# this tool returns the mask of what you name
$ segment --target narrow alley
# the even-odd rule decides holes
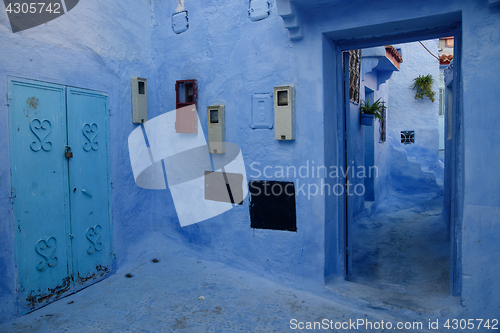
[[[314,281],[274,281],[218,263],[197,259],[194,251],[184,245],[158,235],[151,235],[135,245],[129,253],[129,262],[110,277],[77,293],[29,314],[0,325],[0,332],[250,332],[277,332],[292,331],[294,319],[305,324],[326,320],[340,323],[360,319],[373,322],[422,322],[424,329],[430,319],[443,319],[456,317],[459,311],[459,301],[448,294],[448,262],[446,230],[441,214],[442,197],[416,194],[403,196],[393,191],[370,215],[368,210],[356,224],[354,239],[362,240],[355,243],[353,278],[349,281],[335,280],[325,287]],[[397,330],[380,330],[380,332],[393,332]]]

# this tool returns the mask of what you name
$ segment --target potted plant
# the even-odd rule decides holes
[[[413,80],[413,84],[409,87],[413,90],[416,90],[415,99],[424,99],[424,96],[426,96],[433,102],[436,100],[434,99],[435,93],[432,89],[432,85],[434,82],[434,80],[431,74],[427,74],[429,75],[420,75],[416,78]]]
[[[374,118],[376,118],[380,121],[382,121],[382,112],[386,109],[385,102],[380,98],[371,105],[368,99],[361,100],[360,105],[360,121],[361,125],[369,126],[373,125]]]

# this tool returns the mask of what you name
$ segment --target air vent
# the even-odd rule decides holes
[[[264,229],[288,231],[297,232],[295,197],[295,188],[293,182],[269,181],[250,181],[249,188],[251,194],[250,209],[251,228],[258,229]]]
[[[415,143],[415,135],[414,131],[401,131],[401,143],[404,144],[410,144]]]

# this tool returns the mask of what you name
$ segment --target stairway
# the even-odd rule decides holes
[[[396,190],[413,192],[416,191],[443,191],[443,174],[440,169],[445,167],[441,161],[436,161],[437,169],[437,173],[430,169],[429,165],[424,165],[414,156],[409,155],[406,149],[399,147],[392,143],[391,145],[390,180],[392,185]]]

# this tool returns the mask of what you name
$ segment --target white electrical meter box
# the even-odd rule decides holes
[[[295,140],[294,107],[294,85],[289,85],[287,86],[282,86],[274,87],[274,114],[275,140]]]
[[[208,106],[207,109],[208,131],[209,153],[214,154],[225,154],[225,105],[215,105],[213,106]]]
[[[132,89],[132,102],[133,106],[132,109],[133,123],[136,124],[144,123],[148,120],[147,105],[147,79],[143,78],[135,77],[131,77]]]

